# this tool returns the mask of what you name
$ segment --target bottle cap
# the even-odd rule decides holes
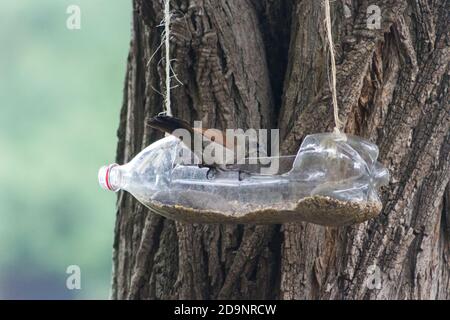
[[[115,187],[111,184],[110,176],[111,178],[111,169],[119,165],[117,164],[109,164],[111,165],[104,166],[99,169],[98,176],[98,180],[100,185],[103,189],[112,191],[116,192],[120,189]]]

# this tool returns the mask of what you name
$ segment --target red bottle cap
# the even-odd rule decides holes
[[[111,169],[119,165],[117,164],[109,164],[111,165],[101,167],[99,170],[98,175],[98,180],[100,185],[103,189],[113,191],[115,192],[119,190],[119,188],[115,188],[111,183],[110,181],[110,177]]]

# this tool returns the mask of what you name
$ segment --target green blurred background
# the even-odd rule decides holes
[[[0,298],[27,299],[72,299],[87,298],[108,299],[110,287],[112,242],[113,238],[115,195],[100,189],[97,183],[97,170],[102,165],[114,161],[116,137],[130,34],[131,0],[5,0],[0,3]],[[66,267],[77,264],[81,269],[81,290],[67,290],[66,285]],[[81,10],[81,30],[69,30],[65,24],[70,15],[66,13],[68,5],[78,5]]]

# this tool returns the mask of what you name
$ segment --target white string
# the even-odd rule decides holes
[[[170,0],[164,0],[164,23],[165,29],[164,33],[165,53],[165,81],[166,85],[165,108],[165,112],[168,116],[172,116],[171,105],[171,76],[170,53],[170,24],[171,20],[170,5]]]
[[[334,130],[336,133],[340,133],[340,127],[342,123],[339,118],[339,112],[337,99],[336,86],[336,67],[334,47],[332,35],[330,4],[329,3],[330,0],[324,0],[325,14],[325,20],[327,35],[329,46],[330,51],[331,69],[331,84],[332,98],[334,114],[334,118],[335,126]]]

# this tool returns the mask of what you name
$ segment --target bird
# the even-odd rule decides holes
[[[260,155],[265,155],[257,142],[251,143],[249,142],[258,137],[245,136],[245,145],[248,142],[249,149],[245,146],[244,152],[237,152],[241,140],[233,136],[235,139],[227,139],[227,135],[222,130],[191,126],[187,121],[162,113],[148,120],[147,125],[153,128],[163,132],[180,138],[180,129],[184,130],[191,138],[187,141],[181,139],[186,146],[197,156],[200,161],[200,166],[224,170],[237,169],[241,163],[249,170],[249,166],[245,164],[245,159],[250,158],[256,158]],[[195,147],[194,139],[201,142],[201,148]],[[257,146],[253,149],[251,146]]]

